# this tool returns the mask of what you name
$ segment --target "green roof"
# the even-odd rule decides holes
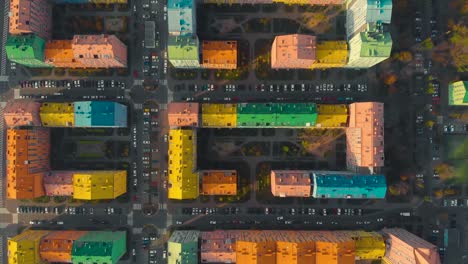
[[[466,81],[460,81],[449,84],[449,94],[448,92],[449,98],[449,105],[468,105],[468,82]]]
[[[309,126],[315,126],[317,118],[317,109],[315,103],[293,103],[289,104],[280,104],[276,122],[280,126],[304,127]]]
[[[317,117],[317,111],[315,103],[242,103],[237,105],[237,127],[300,127],[315,126]]]
[[[189,35],[187,36],[169,36],[168,43],[168,57],[170,62],[176,67],[188,67],[192,66],[195,67],[199,67],[199,42],[197,37],[193,35]]]
[[[72,260],[73,264],[84,263],[96,263],[103,264],[101,263],[113,264],[117,263],[120,258],[126,253],[126,231],[90,231],[81,237],[73,243],[72,252]]]
[[[360,56],[363,57],[389,57],[392,49],[392,41],[390,33],[386,32],[385,33],[375,32],[361,32],[360,34],[362,42]]]
[[[28,67],[53,67],[43,62],[44,60],[45,40],[33,34],[28,34],[24,35],[13,35],[8,37],[5,47],[8,59],[19,64],[24,65]]]

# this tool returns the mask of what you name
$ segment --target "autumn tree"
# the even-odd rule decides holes
[[[401,62],[408,62],[412,61],[413,57],[411,52],[407,51],[400,51],[402,52],[398,52],[392,57],[395,59]]]

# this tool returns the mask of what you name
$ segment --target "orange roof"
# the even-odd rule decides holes
[[[312,240],[310,236],[304,236],[301,232],[295,231],[286,231],[282,230],[281,232],[277,232],[276,236],[281,236],[273,238],[276,242],[277,252],[276,263],[281,264],[314,264],[317,262],[315,260],[316,256],[315,241]]]
[[[45,192],[47,196],[73,196],[73,177],[74,171],[51,171],[46,173],[43,180]]]
[[[56,67],[60,67],[81,68],[86,66],[80,62],[75,60],[74,55],[72,44],[72,40],[53,40],[46,43],[45,50],[45,62],[53,65]]]
[[[198,126],[198,122],[199,114],[198,116],[199,108],[199,103],[186,103],[182,102],[180,103],[169,103],[167,107],[169,127],[170,126],[182,127],[187,126]]]
[[[206,171],[201,171],[202,181],[202,187],[201,194],[208,195],[237,195],[237,172],[234,170],[208,170]]]
[[[236,263],[249,264],[276,264],[276,243],[275,241],[264,239],[266,238],[251,236],[251,237],[244,238],[248,240],[236,240]]]
[[[49,158],[50,138],[49,129],[36,128],[31,130],[21,129],[7,129],[7,198],[12,199],[30,199],[42,196],[44,195],[42,180],[44,172],[49,171]]]
[[[384,113],[384,108],[383,103],[371,102],[364,102],[360,103],[354,103],[349,105],[349,127],[346,134],[347,140],[347,162],[349,167],[382,167],[384,164]]]
[[[10,100],[6,105],[3,111],[4,115],[5,122],[8,127],[23,126],[41,126],[41,122],[40,120],[39,113],[40,103],[29,100]]]
[[[274,41],[272,45],[271,56],[271,68],[298,68],[309,69],[316,59],[315,51],[316,47],[316,36],[297,34],[288,35],[276,36]]]
[[[237,41],[203,41],[202,46],[202,65],[204,68],[223,69],[237,69]]]
[[[294,170],[271,170],[271,191],[274,196],[285,197],[309,197],[311,194],[311,178],[310,173],[306,171]]]
[[[48,235],[42,238],[40,242],[39,249],[39,253],[42,260],[49,262],[64,262],[71,263],[72,257],[72,247],[75,240],[77,240],[89,231],[61,231],[59,232],[52,232]]]

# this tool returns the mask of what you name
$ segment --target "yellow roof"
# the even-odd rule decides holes
[[[199,177],[198,173],[194,172],[196,168],[196,152],[195,148],[196,144],[196,135],[193,130],[187,129],[174,129],[169,131],[169,145],[168,154],[169,158],[168,167],[168,176],[169,180],[168,189],[168,195],[169,199],[176,199],[180,200],[185,199],[194,199],[198,197],[199,193]]]
[[[22,233],[9,239],[8,242],[8,264],[19,264],[38,263],[42,263],[40,258],[39,251],[39,247],[40,239],[49,233],[49,231],[39,230],[27,230]]]
[[[312,68],[326,68],[339,67],[343,66],[347,63],[348,57],[348,46],[346,41],[322,41],[316,45],[316,63],[312,64]]]
[[[66,103],[42,103],[40,109],[40,116],[43,126],[56,127],[65,127],[74,126],[74,103],[64,102]]]
[[[113,199],[125,193],[127,188],[126,177],[126,171],[85,171],[78,173],[73,174],[73,195],[74,199],[87,200],[109,199]]]
[[[202,104],[202,127],[236,127],[237,123],[237,108],[235,104]]]
[[[373,232],[356,231],[358,235],[355,240],[356,246],[356,250],[355,252],[356,256],[363,260],[367,260],[380,259],[385,255],[385,243],[382,236],[379,233]]]
[[[331,105],[319,104],[317,107],[318,117],[317,115],[316,127],[346,127],[348,118],[348,109],[346,105],[342,104],[335,105]]]

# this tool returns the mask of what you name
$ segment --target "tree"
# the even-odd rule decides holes
[[[462,21],[457,24],[453,25],[451,32],[451,36],[449,40],[451,45],[450,52],[454,66],[456,67],[458,71],[468,71],[468,55],[466,51],[466,47],[468,47],[468,28]]]
[[[428,39],[423,40],[420,44],[423,50],[430,50],[434,48],[434,46],[432,42],[431,38],[426,38]]]
[[[401,51],[403,52],[399,52],[394,55],[394,58],[399,61],[404,62],[408,62],[412,61],[413,57],[411,52],[407,51]]]
[[[425,123],[428,128],[432,128],[434,125],[434,121],[430,120],[427,120],[429,121],[425,121],[427,122]]]
[[[443,179],[444,181],[453,178],[455,175],[455,168],[452,166],[446,163],[440,163],[435,169],[435,170],[439,175],[442,181]]]
[[[389,86],[393,85],[397,80],[397,76],[393,73],[389,74],[384,77],[384,83]]]

